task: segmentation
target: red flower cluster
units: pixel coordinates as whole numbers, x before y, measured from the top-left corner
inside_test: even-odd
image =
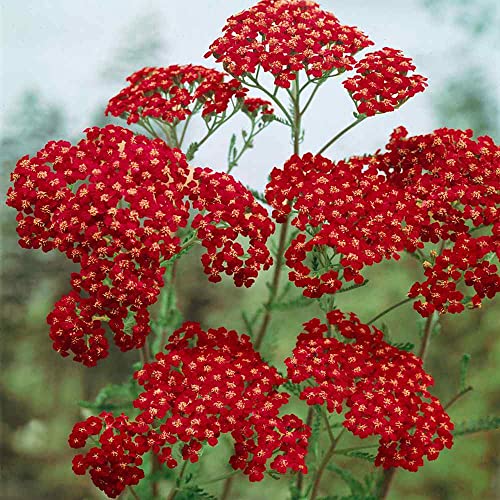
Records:
[[[295,79],[295,72],[305,69],[309,76],[320,77],[336,69],[342,71],[352,68],[355,63],[354,54],[373,43],[361,31],[354,27],[342,25],[332,13],[320,9],[318,3],[307,0],[262,0],[254,6],[228,19],[223,35],[212,43],[206,57],[213,55],[229,73],[238,76],[255,72],[259,66],[265,71],[274,74],[276,86],[288,88],[291,81]]]
[[[159,140],[151,140],[120,127],[108,126],[102,129],[92,128],[87,130],[87,137],[74,146],[64,141],[50,143],[33,158],[23,157],[18,163],[12,175],[14,187],[9,189],[7,203],[18,210],[18,231],[21,246],[28,248],[58,249],[80,266],[80,271],[71,276],[72,292],[60,300],[48,318],[55,350],[66,356],[72,351],[75,360],[91,366],[107,355],[107,344],[101,322],[106,320],[114,334],[115,342],[122,351],[142,346],[150,330],[148,307],[155,302],[163,284],[164,263],[182,249],[177,231],[188,224],[190,204],[205,212],[195,218],[194,226],[207,250],[203,262],[213,282],[221,271],[234,275],[237,285],[250,285],[260,268],[270,266],[271,259],[265,243],[274,226],[248,190],[230,176],[201,169],[190,169],[183,154]],[[243,248],[234,241],[239,235],[249,236],[249,257],[243,260]]]
[[[145,390],[133,404],[143,412],[136,419],[158,429],[149,431],[148,438],[154,452],[170,467],[175,467],[177,462],[172,456],[172,445],[179,441],[183,443],[182,454],[184,460],[196,461],[203,442],[215,447],[221,434],[230,433],[235,443],[235,452],[230,461],[234,469],[242,469],[252,482],[261,480],[268,461],[272,459],[270,467],[283,474],[287,469],[306,472],[304,462],[310,430],[301,420],[293,415],[278,416],[279,409],[288,402],[289,394],[277,392],[277,387],[285,381],[275,369],[263,362],[259,354],[254,351],[248,337],[222,328],[203,331],[197,323],[186,323],[172,335],[166,348],[168,352],[158,354],[155,362],[146,365],[134,375]]]
[[[247,91],[235,78],[225,82],[227,75],[219,71],[201,66],[189,65],[182,66],[174,65],[164,68],[146,67],[126,78],[131,83],[108,102],[106,113],[115,116],[127,115],[127,123],[135,123],[144,117],[149,117],[172,123],[184,120],[191,114],[201,110],[203,116],[225,112],[233,98],[239,99],[244,97]]]
[[[328,324],[347,340],[345,343],[325,335],[329,327],[316,318],[305,324],[305,332],[300,335],[292,357],[286,360],[289,379],[295,383],[315,381],[315,385],[305,388],[299,397],[311,405],[326,403],[329,412],[343,413],[345,404],[350,410],[345,414],[344,426],[354,434],[362,438],[374,435],[380,436],[378,455],[375,463],[386,468],[401,467],[414,472],[423,464],[423,456],[434,461],[444,447],[451,448],[453,440],[451,432],[453,425],[438,400],[426,390],[434,381],[422,368],[422,361],[413,354],[398,349],[384,342],[382,332],[362,323],[353,313],[348,316],[337,310],[328,314]]]
[[[92,482],[109,497],[116,498],[123,492],[126,487],[136,485],[144,476],[144,471],[139,467],[142,463],[142,455],[149,449],[145,439],[135,437],[142,426],[130,422],[128,418],[124,415],[116,417],[109,413],[103,412],[98,417],[92,416],[74,426],[68,440],[70,446],[77,449],[84,447],[89,439],[97,445],[88,450],[86,454],[78,454],[73,459],[73,471],[79,475],[84,475],[89,468]]]
[[[301,231],[291,243],[285,255],[287,264],[292,270],[288,278],[298,286],[305,288],[304,295],[311,297],[319,297],[326,293],[333,293],[340,289],[343,281],[364,282],[360,272],[363,267],[377,263],[386,258],[399,258],[399,253],[406,248],[413,250],[418,243],[412,232],[407,234],[402,226],[406,211],[405,193],[389,185],[369,158],[353,158],[348,161],[341,161],[336,164],[324,157],[308,153],[301,157],[294,155],[286,163],[282,170],[275,168],[271,173],[271,179],[266,189],[266,199],[274,209],[273,216],[280,222],[284,222],[294,208],[292,223]],[[313,259],[310,265],[306,260],[312,255]]]
[[[237,286],[251,286],[257,276],[260,269],[268,269],[273,262],[266,244],[268,238],[274,231],[274,225],[269,218],[265,209],[256,201],[251,192],[228,174],[215,172],[208,169],[195,168],[194,173],[195,184],[189,194],[193,207],[201,212],[193,219],[192,225],[197,231],[198,237],[207,250],[202,257],[202,262],[211,282],[220,282],[222,272],[232,276]],[[238,235],[249,239],[247,252],[238,240]]]
[[[292,270],[289,277],[297,286],[305,288],[304,295],[314,297],[336,292],[344,281],[364,282],[360,272],[364,267],[392,257],[397,259],[402,251],[414,252],[426,243],[450,242],[452,246],[432,263],[424,262],[426,280],[411,287],[410,296],[424,295],[425,302],[416,302],[415,307],[424,317],[436,309],[440,312],[461,312],[464,296],[456,287],[463,276],[466,285],[475,288],[471,305],[478,306],[484,297],[492,298],[500,289],[500,280],[497,267],[488,261],[489,256],[500,253],[498,205],[500,201],[499,160],[500,150],[489,137],[472,140],[470,132],[441,129],[429,135],[406,138],[406,131],[402,128],[395,131],[385,153],[336,163],[318,155],[292,156],[282,169],[273,169],[265,196],[274,209],[273,216],[281,223],[293,212],[292,224],[301,231],[291,243],[286,253],[287,264]],[[470,229],[493,225],[491,234],[474,238]]]
[[[409,72],[416,69],[410,58],[404,57],[401,51],[386,47],[384,49],[368,54],[356,64],[356,71],[357,75],[346,80],[343,84],[356,104],[358,112],[367,116],[372,116],[378,113],[384,113],[393,111],[416,94],[425,90],[427,78],[417,74],[409,75]]]
[[[463,279],[466,286],[473,288],[471,306],[479,306],[485,297],[492,298],[500,291],[500,278],[497,267],[488,260],[493,256],[500,258],[500,219],[499,215],[500,197],[500,148],[488,137],[472,138],[472,131],[440,129],[431,134],[407,137],[407,132],[402,126],[394,132],[387,147],[388,153],[380,156],[378,168],[386,172],[390,182],[412,199],[413,206],[406,216],[406,226],[418,228],[420,241],[436,243],[440,240],[448,241],[452,244],[437,257],[433,263],[424,262],[426,280],[413,286],[410,292],[410,297],[423,296],[425,300],[416,302],[415,307],[422,315],[428,316],[435,310],[439,312],[462,312],[464,295],[456,285]],[[492,226],[486,235],[474,237],[474,230]]]
[[[275,112],[270,102],[266,100],[259,98],[245,98],[244,100],[243,111],[248,114],[256,116],[259,112],[263,115],[271,115]]]

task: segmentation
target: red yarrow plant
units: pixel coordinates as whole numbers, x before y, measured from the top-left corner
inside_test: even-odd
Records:
[[[88,128],[81,142],[51,141],[34,156],[21,158],[14,169],[6,203],[17,210],[19,243],[23,248],[61,251],[79,267],[70,277],[70,291],[59,300],[47,319],[54,350],[90,368],[109,355],[109,334],[121,351],[140,349],[141,361],[135,369],[124,414],[97,411],[113,391],[107,390],[91,408],[97,412],[74,426],[68,445],[83,451],[72,460],[75,474],[89,474],[94,484],[112,499],[126,492],[138,499],[135,487],[146,477],[145,498],[160,497],[166,471],[183,464],[168,497],[202,495],[199,482],[186,474],[186,464],[202,460],[226,436],[233,450],[228,464],[252,481],[282,476],[293,498],[318,498],[324,472],[335,457],[343,429],[362,439],[378,438],[374,465],[387,471],[366,498],[385,498],[396,468],[415,471],[453,445],[453,425],[444,405],[428,391],[435,381],[422,365],[439,314],[462,312],[494,297],[500,289],[497,261],[500,255],[500,148],[488,137],[473,138],[472,131],[443,129],[411,138],[404,127],[396,128],[384,150],[341,160],[328,159],[325,151],[348,131],[369,117],[394,111],[427,87],[426,78],[417,74],[410,58],[389,46],[363,56],[359,53],[374,43],[357,28],[343,25],[334,15],[308,0],[264,0],[231,18],[207,52],[225,71],[190,64],[141,69],[126,79],[130,84],[110,99],[106,113],[142,127],[146,135],[115,125]],[[207,328],[181,319],[175,303],[175,266],[194,245],[203,246],[202,265],[209,281],[217,284],[225,273],[238,286],[251,287],[260,273],[273,267],[267,300],[253,315],[244,314],[247,335],[219,327]],[[342,313],[335,305],[335,294],[367,285],[364,270],[388,259],[399,260],[403,253],[414,255],[422,269],[422,279],[408,286],[408,297],[364,324],[355,313]],[[355,121],[325,143],[320,151],[300,153],[303,117],[321,86],[350,71],[343,84],[355,107]],[[315,317],[306,322],[282,373],[267,360],[265,339],[274,306],[294,288],[320,307],[324,319]],[[272,124],[288,127],[294,147],[290,159],[272,170],[264,194],[248,189],[231,175],[245,151],[254,146],[255,137]],[[397,306],[410,301],[425,320],[421,345],[415,354],[395,344],[373,323]],[[250,120],[250,129],[230,139],[226,172],[191,165],[197,151],[224,124],[241,112]],[[190,123],[197,115],[205,124],[206,134],[185,147]],[[295,399],[309,407],[304,420],[285,408]],[[230,498],[233,475],[227,476],[220,498]],[[259,78],[262,73],[270,73],[275,83],[269,88]],[[150,318],[150,307],[160,301],[158,318]],[[282,284],[285,267],[291,287]],[[326,427],[315,425],[317,415]],[[270,242],[277,232],[277,246]]]

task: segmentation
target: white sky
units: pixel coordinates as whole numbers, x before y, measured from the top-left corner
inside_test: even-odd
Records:
[[[152,11],[162,18],[167,51],[157,65],[196,63],[211,65],[203,56],[212,40],[218,36],[226,18],[238,11],[252,5],[254,1],[234,0],[1,0],[1,111],[5,112],[22,91],[32,88],[39,89],[47,100],[59,103],[67,110],[70,131],[74,135],[90,125],[89,118],[99,104],[119,90],[103,83],[99,75],[119,43],[122,34],[135,18],[148,11]],[[398,111],[368,119],[329,151],[332,157],[343,157],[353,153],[371,152],[383,146],[393,127],[403,124],[413,133],[427,132],[439,126],[432,112],[431,100],[447,79],[463,62],[456,49],[463,41],[463,34],[455,25],[429,13],[418,0],[322,0],[321,7],[331,10],[345,24],[357,25],[375,41],[377,49],[386,46],[402,49],[405,54],[413,58],[419,72],[429,78],[429,88],[406,104]],[[306,135],[302,149],[314,151],[352,120],[352,104],[337,81],[324,85],[305,119]],[[236,175],[246,183],[259,188],[265,183],[266,174],[273,166],[281,164],[290,154],[288,132],[274,123],[256,142],[256,148],[244,156]],[[227,140],[231,132],[226,128],[225,139],[215,140],[200,152],[195,163],[209,165],[216,169],[224,169]],[[473,53],[475,63],[496,72],[491,50],[480,47]]]

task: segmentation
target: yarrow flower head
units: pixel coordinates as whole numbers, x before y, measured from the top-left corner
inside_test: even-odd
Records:
[[[73,459],[73,472],[78,475],[83,475],[88,471],[94,484],[110,498],[116,498],[129,486],[137,485],[144,476],[144,472],[140,467],[143,461],[142,456],[148,449],[147,441],[136,437],[142,426],[132,422],[123,414],[117,417],[107,412],[103,412],[98,416],[92,416],[81,422],[75,424],[68,440],[70,447],[77,449],[85,447],[89,439],[95,444],[84,454],[77,454]]]
[[[213,42],[206,56],[213,55],[218,62],[222,62],[227,72],[238,77],[247,73],[255,73],[259,67],[273,75],[277,86],[288,88],[297,71],[304,70],[310,77],[319,78],[336,70],[342,72],[352,68],[355,63],[354,54],[373,43],[361,31],[354,27],[342,25],[332,13],[320,9],[318,3],[307,0],[262,0],[252,7],[229,18],[222,36]]]
[[[293,240],[285,254],[287,264],[291,271],[289,277],[298,287],[304,288],[304,295],[315,298],[338,291],[345,282],[363,283],[364,279],[360,272],[365,267],[387,258],[398,258],[400,252],[406,248],[414,250],[418,242],[406,235],[401,224],[406,214],[407,201],[403,192],[390,185],[369,158],[353,158],[335,163],[323,156],[307,153],[301,157],[294,155],[287,161],[282,169],[273,169],[266,190],[266,199],[274,209],[273,215],[278,222],[283,222],[293,213],[291,223],[301,231]]]
[[[195,65],[174,65],[166,67],[146,67],[136,72],[127,78],[130,84],[110,100],[105,112],[114,116],[126,116],[128,124],[135,123],[144,118],[156,119],[171,123],[182,121],[192,114],[201,111],[202,116],[222,113],[227,110],[232,100],[238,101],[244,97],[247,91],[237,80],[229,78],[226,74],[217,70]]]
[[[259,354],[253,350],[249,337],[222,328],[203,331],[197,323],[186,323],[170,337],[165,353],[158,354],[155,362],[146,365],[134,375],[145,390],[133,404],[142,412],[136,419],[149,425],[155,422],[157,430],[149,432],[148,439],[153,443],[153,451],[170,467],[175,467],[177,462],[172,456],[172,445],[178,442],[183,443],[182,456],[184,460],[197,461],[203,442],[215,447],[221,434],[230,434],[235,444],[235,452],[229,461],[234,469],[240,469],[253,481],[260,481],[270,459],[270,468],[282,473],[287,470],[306,471],[304,460],[307,450],[307,439],[311,431],[301,420],[293,415],[278,416],[280,408],[287,403],[289,395],[276,389],[285,381],[275,369],[263,362]]]
[[[478,308],[484,298],[493,298],[500,290],[500,277],[498,267],[490,262],[492,257],[500,258],[500,149],[491,138],[486,136],[473,140],[471,130],[464,131],[442,128],[430,134],[407,137],[407,130],[400,126],[393,134],[387,148],[388,152],[379,157],[378,167],[387,174],[389,181],[413,200],[413,207],[406,216],[406,226],[418,228],[419,238],[424,243],[449,242],[449,248],[445,248],[439,255],[435,254],[432,262],[427,261],[423,263],[426,279],[421,283],[416,283],[409,292],[412,297],[422,296],[424,300],[415,302],[415,309],[426,317],[433,312],[462,312],[465,303]],[[472,293],[470,299],[466,301],[463,292],[457,289],[457,284],[463,280]]]
[[[155,361],[144,365],[134,376],[144,390],[133,403],[140,413],[134,421],[123,415],[116,417],[106,412],[76,424],[68,440],[71,448],[84,448],[90,436],[95,445],[85,454],[78,454],[73,460],[73,469],[76,474],[84,474],[88,469],[95,484],[110,497],[115,497],[128,485],[136,484],[145,475],[140,468],[143,454],[151,450],[161,462],[174,469],[179,459],[197,462],[203,445],[215,446],[222,434],[229,434],[234,442],[234,453],[230,460],[231,466],[247,475],[250,481],[260,481],[269,467],[279,473],[284,473],[288,470],[306,472],[305,459],[311,429],[295,415],[279,415],[281,407],[288,402],[289,394],[278,390],[285,380],[275,369],[263,362],[259,354],[253,350],[249,337],[223,328],[202,330],[198,324],[187,322],[171,336],[164,352],[157,354]]]
[[[151,140],[120,127],[88,128],[86,137],[75,146],[65,141],[50,142],[34,157],[20,159],[12,175],[14,186],[9,189],[7,204],[17,209],[19,244],[26,248],[58,249],[80,266],[80,271],[71,275],[72,292],[62,298],[48,318],[55,350],[66,356],[72,351],[75,360],[91,366],[108,355],[108,344],[104,336],[103,321],[108,323],[118,347],[123,351],[142,347],[150,330],[148,307],[156,301],[163,283],[164,264],[183,249],[177,232],[189,224],[191,207],[204,212],[194,216],[191,227],[207,249],[202,261],[212,281],[220,281],[220,273],[232,274],[237,285],[250,286],[261,267],[268,268],[272,261],[265,243],[275,227],[248,190],[228,174],[219,174],[206,169],[189,167],[184,156],[179,150],[170,148],[160,139]],[[241,235],[249,238],[247,254],[242,243],[235,241]]]
[[[401,51],[386,47],[381,50],[368,54],[355,65],[357,75],[346,80],[343,84],[350,94],[357,107],[358,112],[367,116],[372,116],[378,113],[384,113],[393,111],[399,107],[416,94],[425,90],[427,79],[419,74],[409,74],[416,69],[410,58],[404,56]]]
[[[434,311],[458,313],[464,309],[464,294],[456,288],[461,280],[475,290],[469,305],[478,306],[485,297],[492,298],[500,289],[499,269],[487,259],[500,253],[498,206],[499,202],[499,149],[490,138],[483,137],[474,142],[470,132],[442,129],[427,135],[407,138],[405,129],[396,129],[385,152],[335,163],[319,155],[292,156],[281,169],[273,169],[266,191],[266,198],[274,210],[273,215],[279,223],[292,216],[292,224],[301,231],[292,241],[285,254],[287,265],[291,268],[290,280],[304,289],[304,296],[315,297],[338,291],[345,282],[363,283],[362,269],[388,258],[398,259],[403,251],[414,253],[429,243],[448,245],[439,255],[434,251],[433,262],[423,262],[426,280],[411,287],[410,297],[422,295],[426,302],[417,301],[414,306],[425,317]],[[475,237],[473,228],[484,228],[485,234]]]
[[[440,403],[427,390],[433,383],[433,378],[422,369],[422,360],[385,342],[381,330],[362,323],[354,314],[347,315],[336,309],[328,314],[328,326],[316,318],[304,324],[305,332],[299,335],[292,357],[286,360],[289,379],[296,384],[308,381],[311,385],[303,390],[299,397],[310,405],[325,404],[329,412],[345,413],[344,427],[359,437],[380,436],[378,453],[375,464],[386,468],[401,467],[414,472],[422,465],[425,456],[430,460],[436,459],[443,448],[452,446],[453,438],[451,432],[453,425]],[[343,341],[330,337],[327,332],[332,328],[342,337]]]

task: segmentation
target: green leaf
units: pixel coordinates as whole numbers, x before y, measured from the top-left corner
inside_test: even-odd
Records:
[[[413,350],[415,346],[414,344],[410,342],[406,342],[396,343],[388,342],[390,345],[400,350],[405,351],[411,351]]]
[[[376,456],[373,454],[367,452],[359,451],[350,451],[352,452],[348,452],[344,455],[352,458],[356,458],[374,463]]]
[[[488,416],[473,420],[465,421],[456,425],[452,435],[459,436],[481,432],[486,431],[495,430],[500,428],[500,416]]]
[[[182,489],[176,496],[176,500],[197,500],[201,499],[212,500],[217,500],[217,497],[209,493],[198,486],[191,486]]]
[[[351,491],[352,495],[361,496],[358,498],[366,498],[365,492],[366,494],[365,488],[361,482],[357,480],[351,472],[331,462],[327,467],[330,470],[334,472],[341,477],[341,478],[349,487]]]
[[[467,385],[467,376],[469,363],[471,358],[470,354],[465,353],[462,357],[460,368],[460,391],[464,391],[466,389]]]
[[[128,382],[120,385],[114,384],[108,385],[101,389],[96,397],[94,402],[84,401],[79,401],[78,403],[80,407],[87,408],[98,412],[107,411],[122,410],[128,408],[133,408],[133,400],[137,398],[139,394],[138,386],[136,382],[133,378]]]
[[[366,279],[365,280],[363,283],[359,284],[355,284],[348,287],[343,287],[335,293],[343,293],[359,288],[366,286],[369,282],[371,280]]]
[[[315,303],[315,301],[301,295],[299,297],[292,299],[288,301],[274,303],[270,305],[270,310],[283,310],[294,309],[298,308],[307,307]]]

